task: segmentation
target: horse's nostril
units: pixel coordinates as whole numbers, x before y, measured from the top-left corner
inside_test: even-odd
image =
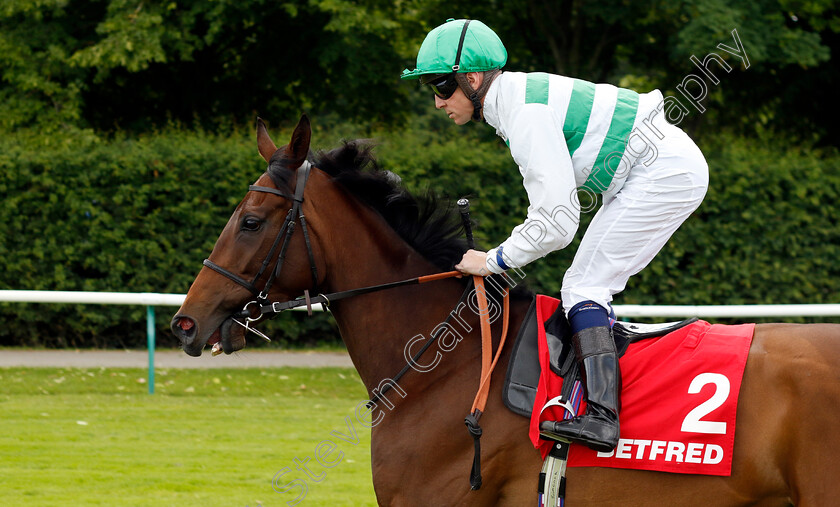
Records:
[[[184,339],[190,339],[195,334],[197,326],[195,321],[189,317],[181,316],[176,316],[171,323],[171,328],[174,334],[183,340]]]

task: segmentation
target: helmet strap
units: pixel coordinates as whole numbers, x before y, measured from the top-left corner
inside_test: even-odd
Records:
[[[460,59],[463,47],[463,46],[470,20],[466,20],[463,26],[460,36],[455,58],[454,64],[452,67],[452,72],[458,72],[460,65]]]
[[[477,90],[473,89],[465,73],[459,72],[460,68],[460,60],[464,42],[467,32],[470,20],[465,20],[460,37],[452,70],[461,89],[473,104],[474,108],[472,120],[479,121],[483,120],[482,109],[482,100],[494,79],[501,71],[498,69],[493,69],[484,72],[484,80]]]
[[[463,91],[473,104],[474,109],[472,117],[473,121],[481,121],[483,118],[482,110],[483,106],[482,101],[490,86],[497,76],[501,73],[501,69],[492,69],[483,73],[483,79],[482,83],[477,90],[473,88],[468,79],[466,73],[456,73],[456,80]]]

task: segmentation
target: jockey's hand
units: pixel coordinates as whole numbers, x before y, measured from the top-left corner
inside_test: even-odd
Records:
[[[475,250],[468,250],[463,256],[460,262],[453,267],[457,270],[464,274],[484,276],[491,274],[486,267],[486,254],[487,253]]]

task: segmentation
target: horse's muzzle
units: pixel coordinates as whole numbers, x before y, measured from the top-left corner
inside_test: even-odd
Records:
[[[190,356],[197,357],[201,355],[204,348],[207,344],[214,345],[219,344],[222,351],[229,354],[245,347],[245,328],[234,323],[232,316],[226,319],[209,335],[200,331],[200,325],[193,319],[180,313],[173,317],[170,327],[173,333],[179,340],[184,351]]]

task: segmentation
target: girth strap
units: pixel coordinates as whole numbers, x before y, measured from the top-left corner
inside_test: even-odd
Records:
[[[544,461],[539,477],[538,488],[538,507],[562,507],[565,503],[566,477],[565,477],[570,446],[570,442],[566,441],[555,441],[551,450]]]

